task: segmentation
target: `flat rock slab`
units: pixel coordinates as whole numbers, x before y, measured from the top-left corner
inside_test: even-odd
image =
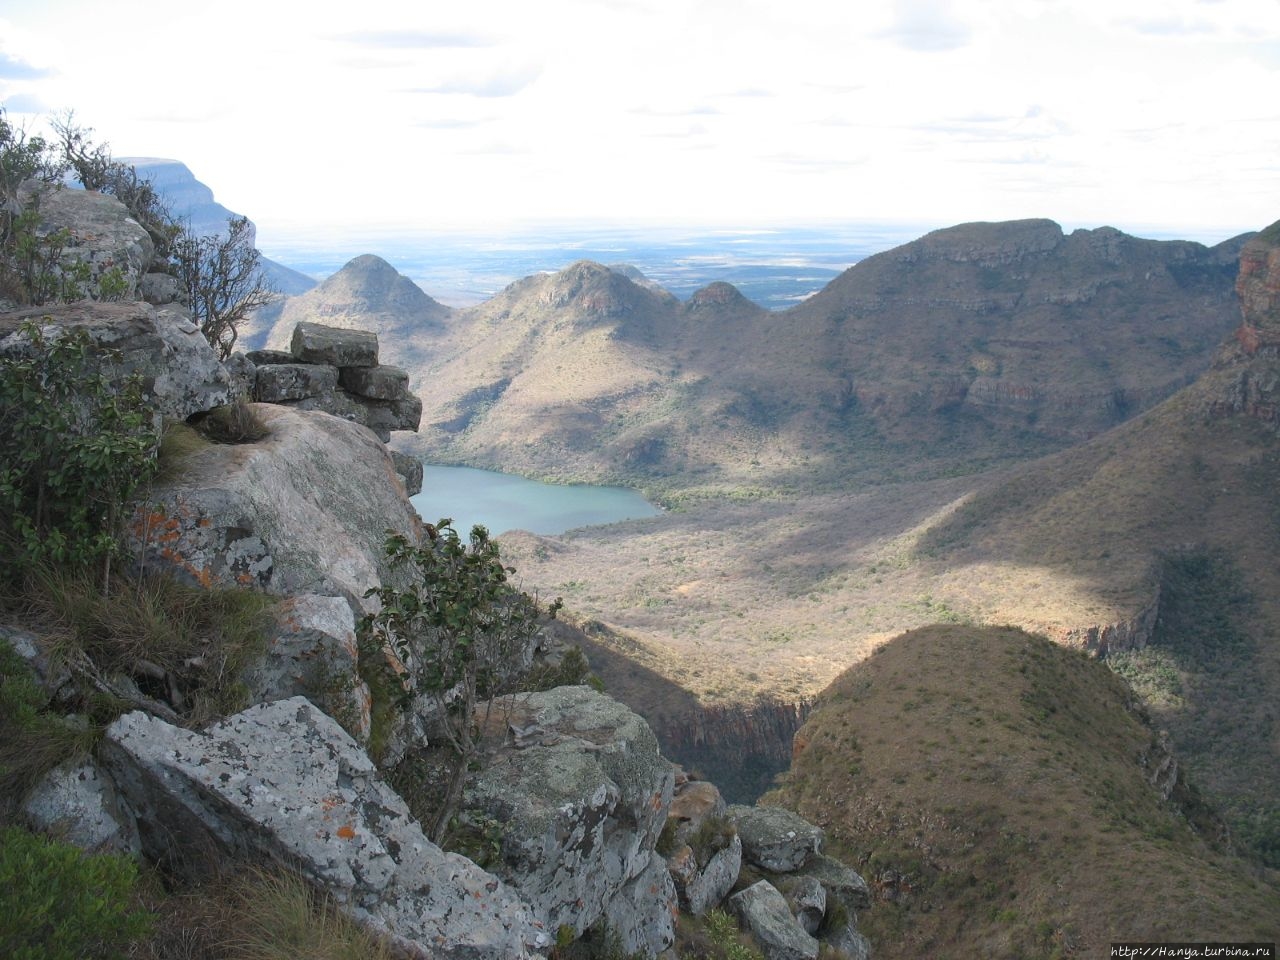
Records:
[[[374,367],[378,365],[378,336],[371,331],[354,330],[328,326],[312,322],[303,322],[296,325],[291,341],[291,352],[296,361],[312,364],[326,364],[336,367]]]
[[[409,396],[409,376],[407,372],[397,367],[389,365],[380,365],[375,367],[344,367],[339,372],[339,383],[348,392],[363,397],[390,401],[403,399]]]
[[[300,870],[311,883],[329,893],[350,915],[390,935],[410,956],[460,958],[525,958],[551,941],[516,895],[496,877],[456,854],[445,854],[424,836],[401,798],[382,782],[373,763],[339,725],[301,696],[254,707],[199,732],[178,728],[138,711],[125,715],[107,729],[103,748],[106,764],[137,818],[144,853],[182,873],[198,875],[228,856],[272,862]]]
[[[338,387],[338,370],[333,366],[299,363],[259,365],[255,370],[254,399],[260,402],[278,403],[291,400],[298,400],[330,394]]]
[[[211,347],[183,308],[171,305],[157,308],[142,302],[107,303],[84,301],[70,304],[51,304],[6,314],[0,322],[0,355],[20,355],[30,344],[17,328],[21,321],[29,318],[38,321],[47,339],[78,329],[85,330],[99,350],[98,370],[111,379],[122,380],[136,373],[141,380],[145,396],[160,416],[181,420],[232,400],[235,386]],[[119,361],[107,362],[106,351],[116,351]]]

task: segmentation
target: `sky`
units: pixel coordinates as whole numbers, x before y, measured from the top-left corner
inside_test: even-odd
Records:
[[[1280,0],[535,0],[281,2],[230,0],[208,3],[114,0],[0,0],[0,105],[30,130],[68,109],[117,155],[181,159],[229,207],[257,221],[260,242],[354,229],[488,230],[553,221],[736,227],[859,221],[959,222],[1047,216],[1069,226],[1113,226],[1212,241],[1280,219]]]

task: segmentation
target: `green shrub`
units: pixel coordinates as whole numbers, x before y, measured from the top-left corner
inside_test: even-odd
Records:
[[[0,371],[0,573],[9,582],[19,573],[41,563],[96,569],[108,580],[111,560],[119,551],[118,534],[125,504],[138,485],[153,475],[158,437],[143,401],[140,381],[135,377],[117,383],[100,370],[99,362],[107,354],[96,349],[86,330],[77,330],[49,338],[34,320],[25,321],[21,329],[28,346],[22,353],[6,357]]]
[[[149,932],[150,915],[133,908],[134,887],[137,879],[137,866],[125,856],[109,854],[89,855],[72,846],[51,841],[18,828],[0,828],[0,955],[13,960],[75,960],[123,958],[129,944]]]

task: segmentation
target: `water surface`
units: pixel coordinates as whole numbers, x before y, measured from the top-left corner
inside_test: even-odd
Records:
[[[411,501],[423,519],[433,523],[443,517],[453,518],[454,527],[465,540],[474,524],[483,524],[493,536],[516,529],[542,534],[558,534],[577,527],[652,516],[660,512],[636,492],[625,488],[582,485],[552,485],[498,472],[462,467],[428,465],[424,467],[423,489]]]

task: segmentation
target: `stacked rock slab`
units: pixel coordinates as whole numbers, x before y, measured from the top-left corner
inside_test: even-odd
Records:
[[[327,412],[370,428],[385,444],[393,430],[418,430],[423,403],[409,391],[409,375],[398,367],[378,364],[378,337],[373,332],[343,329],[310,322],[296,325],[289,351],[268,350],[251,352],[244,357],[254,365],[253,398],[258,401]],[[415,488],[412,469],[404,477],[410,496],[420,488],[420,475]]]

